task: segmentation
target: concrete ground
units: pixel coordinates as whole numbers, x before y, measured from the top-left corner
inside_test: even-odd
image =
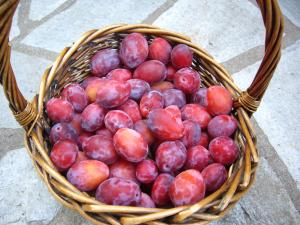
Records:
[[[263,55],[264,29],[261,16],[254,0],[131,0],[115,1],[91,0],[22,0],[15,15],[11,33],[12,49],[12,62],[17,79],[25,96],[31,99],[37,91],[42,73],[64,47],[70,45],[87,30],[117,23],[149,23],[183,33],[191,37],[193,41],[203,47],[225,66],[242,88],[246,88],[256,71]],[[214,224],[275,224],[300,224],[300,143],[299,106],[300,100],[300,0],[279,0],[285,17],[285,34],[281,61],[259,109],[255,114],[253,120],[257,133],[261,161],[256,182],[248,195],[241,200],[228,216]],[[23,146],[22,130],[15,121],[10,112],[2,90],[0,90],[0,224],[27,225],[79,225],[88,224],[76,213],[64,208],[54,200],[36,174]]]

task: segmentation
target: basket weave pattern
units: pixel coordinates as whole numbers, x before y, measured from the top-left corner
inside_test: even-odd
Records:
[[[18,88],[10,62],[10,55],[9,34],[13,15],[18,4],[19,0],[0,0],[0,81],[3,86],[5,95],[9,101],[11,109],[16,119],[25,130],[26,134],[24,138],[25,144],[29,154],[37,171],[53,196],[65,206],[78,211],[84,217],[96,225],[109,224],[122,224],[126,225],[142,223],[152,225],[177,224],[206,224],[211,221],[220,219],[228,212],[249,189],[254,180],[259,157],[256,147],[256,136],[250,121],[250,117],[257,109],[264,93],[268,86],[280,58],[280,54],[283,29],[283,18],[280,11],[277,0],[256,0],[261,10],[266,30],[265,47],[265,54],[258,71],[250,87],[245,91],[240,90],[234,83],[229,73],[205,51],[191,42],[189,38],[179,34],[152,26],[143,24],[131,25],[116,25],[97,30],[88,31],[70,47],[65,48],[51,66],[47,68],[42,78],[38,95],[31,101],[26,101]],[[145,35],[149,43],[157,36],[165,38],[173,44],[183,43],[189,46],[194,53],[193,68],[201,73],[202,83],[206,87],[217,84],[225,86],[231,93],[234,99],[234,107],[233,114],[239,122],[239,128],[235,135],[235,141],[239,144],[240,158],[230,167],[228,179],[221,188],[194,205],[166,209],[158,208],[147,208],[123,206],[113,206],[102,204],[86,193],[80,191],[67,181],[54,167],[49,157],[50,146],[48,138],[50,123],[44,110],[44,103],[53,96],[57,96],[66,84],[74,81],[79,82],[90,74],[90,59],[99,49],[108,48],[118,48],[125,35],[132,32],[138,32]]]

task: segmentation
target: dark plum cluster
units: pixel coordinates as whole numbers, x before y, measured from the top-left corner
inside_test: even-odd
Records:
[[[65,86],[59,97],[50,99],[46,104],[46,111],[52,123],[50,134],[50,141],[52,145],[50,156],[54,166],[78,189],[95,195],[96,199],[106,204],[146,207],[164,207],[170,205],[178,206],[196,203],[222,186],[227,179],[228,167],[238,159],[239,153],[238,147],[232,138],[238,126],[236,119],[230,115],[233,103],[231,94],[223,86],[202,87],[200,74],[192,68],[193,53],[187,45],[181,44],[173,46],[165,39],[157,37],[149,45],[144,36],[138,33],[130,33],[122,41],[119,50],[109,48],[98,51],[91,59],[91,75],[80,83],[73,83]]]

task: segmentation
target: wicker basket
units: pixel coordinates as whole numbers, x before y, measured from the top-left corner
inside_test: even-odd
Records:
[[[16,119],[26,132],[24,139],[26,147],[36,169],[53,196],[65,206],[78,211],[84,217],[96,225],[109,224],[122,224],[126,225],[137,224],[161,225],[166,224],[206,224],[214,220],[218,220],[226,214],[248,190],[254,179],[259,158],[256,146],[256,137],[249,118],[256,110],[265,91],[279,62],[283,29],[283,18],[277,0],[256,0],[262,13],[266,30],[265,49],[265,54],[258,71],[250,87],[245,91],[241,91],[234,83],[228,72],[205,51],[191,42],[189,38],[179,34],[152,26],[143,24],[131,25],[116,25],[97,30],[88,31],[72,46],[64,49],[53,64],[47,68],[43,76],[38,95],[31,101],[26,101],[18,88],[10,62],[10,55],[9,34],[13,15],[20,0],[0,0],[0,24],[1,30],[0,41],[1,45],[0,52],[1,63],[0,68],[0,80],[12,111]],[[63,86],[70,82],[83,80],[90,72],[89,63],[92,55],[100,49],[109,47],[118,48],[121,41],[126,34],[132,32],[139,32],[145,35],[149,42],[156,36],[164,37],[172,43],[185,43],[194,51],[193,68],[201,73],[203,85],[208,86],[218,84],[225,86],[234,96],[234,106],[233,115],[239,120],[239,128],[235,136],[235,141],[239,144],[240,158],[229,168],[229,177],[221,188],[196,204],[192,205],[166,209],[117,206],[106,205],[99,202],[85,192],[81,192],[66,180],[54,167],[49,157],[50,146],[48,139],[49,120],[44,110],[44,103],[53,96],[58,95]]]

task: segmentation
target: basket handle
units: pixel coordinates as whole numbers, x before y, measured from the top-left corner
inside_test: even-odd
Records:
[[[265,47],[265,54],[258,71],[254,79],[249,88],[240,95],[235,103],[237,106],[241,106],[251,114],[257,110],[259,103],[272,77],[280,58],[281,46],[283,30],[283,18],[277,0],[256,0],[261,10],[266,30]],[[36,111],[31,103],[25,100],[17,85],[15,77],[10,61],[11,48],[9,42],[9,34],[12,23],[13,16],[19,2],[19,0],[0,0],[0,82],[3,86],[6,97],[8,99],[10,108],[19,124],[25,128],[33,121],[34,121],[37,115]]]
[[[250,115],[256,111],[263,96],[273,76],[273,75],[281,56],[281,47],[282,39],[284,28],[284,20],[277,0],[256,0],[258,5],[261,10],[266,31],[265,42],[265,53],[263,59],[259,68],[249,88],[240,95],[235,103],[237,107],[238,106],[242,106]]]
[[[36,112],[30,102],[27,102],[24,97],[20,91],[16,82],[15,76],[10,62],[11,48],[9,41],[9,35],[12,23],[13,16],[20,0],[0,0],[0,82],[3,87],[5,95],[9,102],[9,106],[13,113],[18,123],[26,129],[29,124],[36,118]]]

